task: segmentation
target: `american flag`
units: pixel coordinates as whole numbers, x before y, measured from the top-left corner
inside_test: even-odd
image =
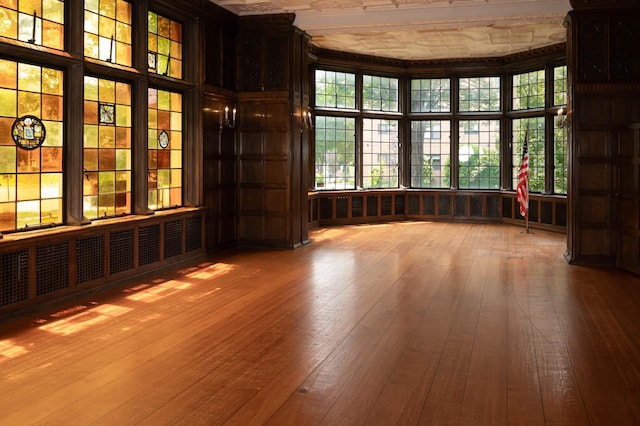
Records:
[[[525,132],[525,135],[521,162],[518,173],[518,179],[516,191],[518,200],[520,207],[520,214],[524,217],[526,217],[529,204],[528,176],[529,174],[529,154],[528,149],[529,129],[527,128]]]

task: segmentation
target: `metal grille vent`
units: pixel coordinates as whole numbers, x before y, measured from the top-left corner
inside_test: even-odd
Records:
[[[202,229],[201,216],[194,217],[188,218],[185,221],[186,232],[185,239],[185,248],[187,252],[199,249],[201,248],[202,234]]]
[[[38,296],[61,290],[68,287],[68,264],[69,246],[67,241],[62,243],[54,244],[37,248],[36,261],[36,292]]]
[[[100,278],[104,277],[104,260],[105,256],[104,239],[104,235],[99,235],[92,237],[78,240],[76,244],[77,270],[76,279],[77,285]]]
[[[153,225],[146,227],[141,227],[139,230],[139,251],[138,258],[140,266],[156,262],[160,260],[160,225]]]
[[[336,218],[346,218],[348,215],[348,198],[346,197],[337,197],[336,200]]]
[[[368,196],[366,201],[367,207],[367,215],[370,216],[376,216],[378,213],[378,201],[377,197],[373,196]]]
[[[363,215],[363,197],[359,196],[355,196],[353,197],[352,198],[352,217],[362,217]]]
[[[395,215],[401,215],[405,213],[405,198],[403,195],[399,195],[395,197],[394,201]]]
[[[392,213],[392,197],[389,195],[384,195],[380,197],[380,207],[381,211],[380,214],[383,215],[391,215]]]
[[[171,257],[181,254],[182,250],[182,221],[174,221],[165,223],[164,228],[164,255],[165,259]]]
[[[4,306],[23,301],[28,299],[28,252],[25,250],[20,252],[8,253],[0,255],[0,306]]]
[[[115,274],[133,268],[133,237],[134,233],[133,230],[127,230],[125,231],[120,231],[111,233],[110,238],[110,246],[109,250],[110,258],[110,273]]]

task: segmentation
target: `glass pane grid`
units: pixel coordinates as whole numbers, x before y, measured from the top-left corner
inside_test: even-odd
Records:
[[[459,151],[458,155],[459,167],[459,189],[499,189],[500,177],[500,120],[462,120],[459,124]]]
[[[331,71],[320,70],[316,70],[315,77],[315,92],[316,94],[315,105],[319,107],[350,109],[355,109],[356,105],[356,95],[355,74]]]
[[[558,127],[556,119],[554,123],[554,194],[567,194],[568,169],[567,130],[563,127]]]
[[[394,112],[398,112],[398,79],[384,77],[363,75],[363,109],[377,111]]]
[[[366,188],[397,188],[399,184],[398,177],[399,154],[398,141],[398,120],[363,119],[363,162],[362,166],[363,178],[363,186]]]
[[[182,76],[182,26],[179,22],[174,21],[150,11],[148,14],[148,70],[151,72],[180,79]]]
[[[94,0],[85,2],[84,33],[84,56],[126,66],[131,66],[132,49],[131,32],[132,18],[131,5],[127,0]]]
[[[93,77],[85,76],[84,83],[84,119],[83,160],[83,209],[85,217],[89,219],[107,218],[131,213],[131,86],[125,83]]]
[[[415,79],[411,81],[411,112],[450,112],[451,97],[450,86],[450,79]]]
[[[459,110],[462,112],[487,112],[500,110],[500,77],[476,77],[474,78],[459,78]]]
[[[513,110],[519,110],[537,108],[541,108],[545,106],[545,76],[544,69],[527,73],[515,75],[513,77]]]
[[[62,224],[64,219],[62,212],[63,187],[62,168],[63,146],[63,71],[5,60],[0,61],[0,231],[10,231],[49,224]],[[44,140],[41,145],[33,149],[24,149],[17,146],[14,142],[12,131],[14,121],[20,126],[28,120],[15,120],[26,115],[31,115],[41,120],[46,131]],[[26,130],[20,133],[26,138]]]
[[[0,34],[5,37],[58,50],[64,50],[64,2],[57,0],[14,0],[0,2]]]
[[[545,191],[545,136],[544,131],[545,121],[544,117],[531,117],[533,118],[513,119],[513,142],[512,159],[513,163],[512,174],[512,183],[514,190],[517,186],[518,172],[521,163],[523,146],[527,128],[529,129],[528,136],[529,170],[529,191],[534,192],[541,193]]]
[[[148,127],[148,207],[153,210],[182,206],[182,94],[151,88],[148,93],[149,122]]]
[[[446,188],[450,186],[450,153],[451,149],[450,134],[450,120],[425,120],[423,121],[412,121],[411,126],[411,187],[416,188]]]
[[[316,143],[315,162],[315,187],[320,190],[349,189],[355,189],[356,185],[355,162],[355,118],[317,116],[315,128]]]
[[[554,106],[566,105],[567,101],[567,66],[554,67]]]

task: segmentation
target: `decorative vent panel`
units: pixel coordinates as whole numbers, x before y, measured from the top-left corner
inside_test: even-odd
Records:
[[[361,196],[355,196],[353,197],[352,198],[352,217],[362,217],[363,215],[363,197]]]
[[[64,289],[69,286],[68,264],[69,246],[67,241],[62,243],[54,244],[37,248],[36,255],[36,292],[38,296],[50,293]]]
[[[179,221],[174,221],[165,223],[164,228],[164,255],[165,259],[182,254],[182,221],[178,220]]]
[[[450,216],[451,214],[451,198],[448,194],[443,196],[439,196],[438,199],[438,215],[441,216]]]
[[[498,196],[491,196],[487,197],[487,215],[488,217],[497,218],[499,217],[500,197]]]
[[[92,237],[77,240],[76,245],[77,270],[76,277],[77,284],[88,282],[105,276],[104,266],[105,262],[105,256],[104,235],[100,235]]]
[[[139,250],[138,257],[139,265],[141,266],[156,262],[160,260],[160,224],[144,227],[139,228]]]
[[[435,196],[431,195],[426,195],[424,196],[423,197],[423,214],[426,215],[435,215]]]
[[[110,238],[110,273],[114,274],[128,270],[133,268],[133,252],[134,230],[126,230],[111,233]]]
[[[555,204],[556,212],[556,221],[555,225],[560,226],[565,226],[566,228],[567,218],[567,207],[565,203],[557,203]]]
[[[321,198],[320,201],[320,217],[323,218],[332,218],[333,213],[332,204],[333,200],[331,196],[326,198]]]
[[[4,254],[0,255],[0,306],[4,306],[23,301],[28,299],[28,252],[26,250],[17,252]]]
[[[382,195],[380,198],[381,215],[385,216],[386,215],[391,215],[392,213],[392,196],[390,195]]]
[[[552,225],[553,223],[553,203],[551,202],[542,202],[540,203],[541,209],[541,217],[540,219],[541,223]]]
[[[456,196],[455,195],[454,200],[455,206],[454,204],[455,211],[454,215],[457,216],[467,216],[467,197],[465,196]]]
[[[202,223],[201,216],[185,218],[185,226],[186,230],[185,241],[185,248],[187,252],[200,249],[202,246]]]
[[[483,197],[481,196],[470,196],[470,216],[475,217],[482,217],[483,213]]]
[[[513,199],[508,197],[504,197],[506,198],[503,198],[503,208],[502,210],[503,212],[502,216],[506,218],[511,218],[513,213],[512,202]]]
[[[336,218],[347,218],[348,216],[348,198],[346,197],[337,197],[336,200]]]
[[[402,195],[397,195],[395,198],[395,215],[404,215],[405,213],[405,197]]]
[[[367,216],[377,216],[378,214],[378,200],[376,196],[367,196]]]

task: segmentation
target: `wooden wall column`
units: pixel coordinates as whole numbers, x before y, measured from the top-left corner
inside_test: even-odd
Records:
[[[640,222],[637,174],[633,171],[640,166],[635,159],[633,124],[640,121],[640,50],[640,4],[633,0],[613,1],[571,0],[573,9],[567,17],[568,37],[567,53],[569,84],[569,168],[567,261],[581,264],[617,264],[630,270],[640,270]]]

